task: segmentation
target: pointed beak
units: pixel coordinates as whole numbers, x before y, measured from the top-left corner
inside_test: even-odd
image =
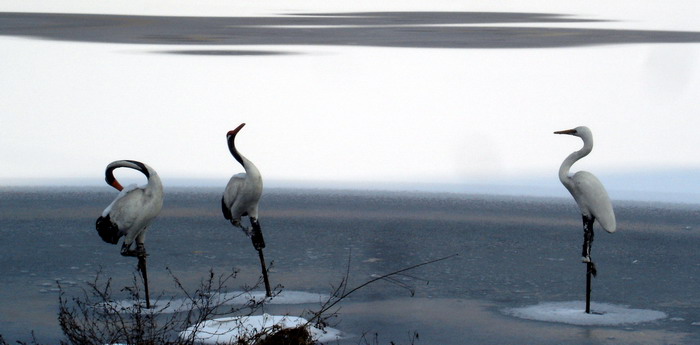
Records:
[[[572,135],[576,133],[576,130],[574,129],[570,129],[568,130],[563,130],[554,132],[554,134],[567,134]]]
[[[119,191],[121,191],[123,190],[123,186],[115,179],[116,180],[112,181],[111,186]]]
[[[227,137],[234,136],[245,126],[245,123],[243,123],[238,126],[238,127],[233,130],[232,130],[227,133]]]

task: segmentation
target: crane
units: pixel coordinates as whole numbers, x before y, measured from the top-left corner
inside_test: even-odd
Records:
[[[163,190],[161,181],[156,171],[146,164],[132,160],[120,160],[110,163],[107,167],[105,173],[105,181],[120,192],[114,200],[103,212],[96,222],[96,228],[99,235],[105,242],[116,245],[121,237],[125,237],[120,252],[124,256],[138,257],[138,267],[141,272],[144,281],[146,300],[146,307],[150,309],[150,300],[146,267],[146,250],[144,245],[146,232],[151,223],[161,210],[163,202]],[[118,168],[129,168],[137,170],[144,174],[147,179],[147,185],[140,187],[133,185],[123,187],[114,176],[113,171]],[[135,248],[131,247],[135,241]]]
[[[221,202],[222,210],[225,219],[229,220],[233,226],[240,228],[252,241],[254,247],[258,252],[262,268],[262,273],[266,291],[266,296],[271,298],[271,290],[266,267],[263,251],[265,247],[265,243],[258,218],[258,205],[262,194],[263,184],[262,177],[256,166],[236,149],[235,142],[236,136],[245,125],[244,122],[233,130],[229,131],[226,136],[229,150],[233,157],[243,166],[245,173],[239,173],[232,176],[227,185],[223,194]],[[250,228],[245,226],[241,223],[241,217],[248,216],[251,226]]]

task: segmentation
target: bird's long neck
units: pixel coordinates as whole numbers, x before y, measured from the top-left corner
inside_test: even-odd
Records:
[[[139,171],[143,173],[150,182],[150,175],[156,172],[149,168],[144,164],[140,162],[131,160],[123,160],[110,163],[107,167],[105,173],[105,181],[111,186],[120,191],[122,191],[123,187],[116,179],[114,175],[114,170],[118,168],[123,167],[134,169]]]
[[[571,167],[575,162],[584,157],[588,155],[592,150],[593,144],[592,139],[588,138],[583,138],[584,144],[581,149],[570,154],[562,163],[559,170],[559,178],[562,183],[567,189],[571,190],[573,182],[571,180],[569,175]]]
[[[156,214],[158,214],[162,208],[164,195],[162,183],[158,173],[148,166],[144,165],[145,170],[139,170],[146,176],[148,181],[146,186],[144,188],[144,193],[148,198],[151,209]]]
[[[242,165],[246,172],[246,175],[250,178],[260,178],[260,173],[256,166],[249,160],[238,151],[235,146],[235,135],[233,135],[228,138],[228,144],[229,150],[235,159]]]
[[[146,192],[160,198],[162,197],[163,191],[162,183],[159,176],[156,171],[141,162],[129,160],[124,160],[120,161],[116,161],[109,164],[105,173],[105,178],[106,182],[117,190],[122,191],[123,187],[116,179],[114,175],[114,170],[121,167],[134,169],[139,171],[144,174],[147,179],[147,184],[145,187]]]
[[[163,193],[163,189],[161,180],[158,174],[154,171],[150,171],[148,178],[148,182],[146,188],[146,190],[152,192],[150,193],[162,195]]]

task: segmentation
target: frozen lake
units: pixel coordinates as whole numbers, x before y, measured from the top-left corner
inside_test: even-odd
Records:
[[[214,189],[166,189],[165,207],[147,237],[152,295],[177,293],[165,268],[192,286],[212,268],[219,274],[239,268],[239,285],[253,284],[259,276],[258,258],[248,239],[221,217],[219,195],[235,164],[226,150],[224,133],[241,122],[249,122],[239,146],[264,172],[267,187],[300,187],[425,189],[442,193],[364,192],[267,188],[260,209],[272,284],[281,284],[291,301],[268,305],[267,313],[298,315],[317,304],[300,302],[299,296],[325,295],[343,279],[349,257],[351,287],[391,271],[454,254],[459,256],[414,270],[399,281],[415,290],[415,296],[392,282],[377,282],[344,301],[335,327],[349,336],[341,344],[358,344],[360,335],[379,333],[380,342],[409,343],[412,332],[420,334],[419,344],[700,344],[700,211],[697,183],[698,109],[700,35],[696,2],[672,1],[641,6],[630,0],[615,0],[603,4],[542,0],[503,4],[486,1],[459,2],[450,0],[391,3],[300,0],[239,3],[218,0],[121,3],[56,2],[9,0],[0,5],[0,89],[4,94],[0,137],[0,273],[0,333],[9,341],[28,340],[33,329],[41,343],[56,343],[61,336],[57,320],[57,281],[73,295],[100,270],[120,286],[129,284],[136,260],[119,256],[119,248],[102,242],[94,230],[95,219],[117,194],[101,183],[104,164],[118,158],[140,159],[158,168],[167,188],[179,184],[222,186]],[[553,131],[586,124],[595,131],[596,147],[592,155],[574,167],[599,174],[614,200],[686,200],[696,204],[679,205],[650,202],[615,202],[619,231],[612,236],[598,229],[592,252],[600,273],[593,283],[593,310],[602,315],[578,314],[584,296],[585,266],[580,263],[581,227],[578,209],[553,174],[562,159],[581,144],[552,135]],[[34,189],[4,186],[31,185],[93,185],[82,188]],[[474,195],[474,190],[492,194],[524,194],[566,198],[536,198]]]
[[[700,206],[621,202],[615,203],[620,231],[612,235],[598,229],[592,252],[600,272],[593,282],[593,307],[612,317],[620,306],[666,314],[657,321],[612,325],[577,325],[522,319],[507,310],[553,303],[581,302],[584,298],[585,266],[579,262],[581,240],[580,217],[573,200],[464,195],[269,189],[261,203],[261,223],[267,240],[266,259],[275,263],[270,275],[273,284],[283,284],[284,290],[328,294],[344,275],[349,254],[351,287],[381,274],[455,253],[460,256],[409,272],[420,279],[403,277],[401,281],[416,289],[412,298],[407,290],[388,282],[379,282],[362,289],[343,303],[336,328],[352,336],[342,343],[356,344],[361,334],[378,332],[381,342],[408,343],[411,332],[417,331],[423,344],[694,344],[700,342],[700,298],[698,278],[700,274]],[[119,256],[119,248],[102,242],[94,230],[95,219],[116,194],[107,188],[44,189],[4,188],[0,191],[0,272],[0,332],[9,340],[28,340],[31,329],[43,343],[61,339],[57,321],[57,280],[73,294],[102,267],[103,275],[114,277],[117,284],[127,284],[136,265],[135,260]],[[187,282],[198,281],[211,267],[220,273],[238,267],[240,286],[254,283],[258,276],[259,261],[250,241],[223,219],[219,207],[220,190],[167,189],[164,210],[149,232],[147,243],[152,291],[173,291],[165,266]],[[316,304],[273,304],[266,312],[296,315]]]

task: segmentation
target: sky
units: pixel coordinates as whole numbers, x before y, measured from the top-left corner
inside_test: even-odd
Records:
[[[103,184],[104,167],[114,159],[138,159],[157,169],[165,185],[224,185],[231,175],[243,170],[229,154],[224,134],[243,122],[248,123],[237,138],[238,150],[260,168],[267,186],[299,186],[387,188],[567,196],[556,175],[562,159],[582,145],[578,138],[554,135],[554,131],[586,125],[592,129],[596,143],[592,153],[574,166],[573,170],[588,170],[599,176],[614,199],[626,199],[700,202],[700,157],[695,153],[699,144],[700,44],[637,44],[539,49],[461,49],[316,46],[235,46],[237,50],[253,49],[291,53],[266,56],[247,56],[163,54],[174,46],[54,41],[0,36],[0,93],[0,185]],[[52,2],[7,0],[0,3],[0,11],[152,15],[253,16],[305,13],[372,11],[476,11],[557,13],[604,22],[545,23],[550,27],[700,31],[700,4],[693,1],[651,1],[640,7],[636,1],[623,0],[603,2],[559,1],[381,1],[267,1],[263,2],[197,1],[90,2],[74,0]],[[195,49],[226,50],[227,46],[199,47]],[[182,45],[175,48],[185,50],[195,47]],[[545,24],[516,24],[537,27]]]

